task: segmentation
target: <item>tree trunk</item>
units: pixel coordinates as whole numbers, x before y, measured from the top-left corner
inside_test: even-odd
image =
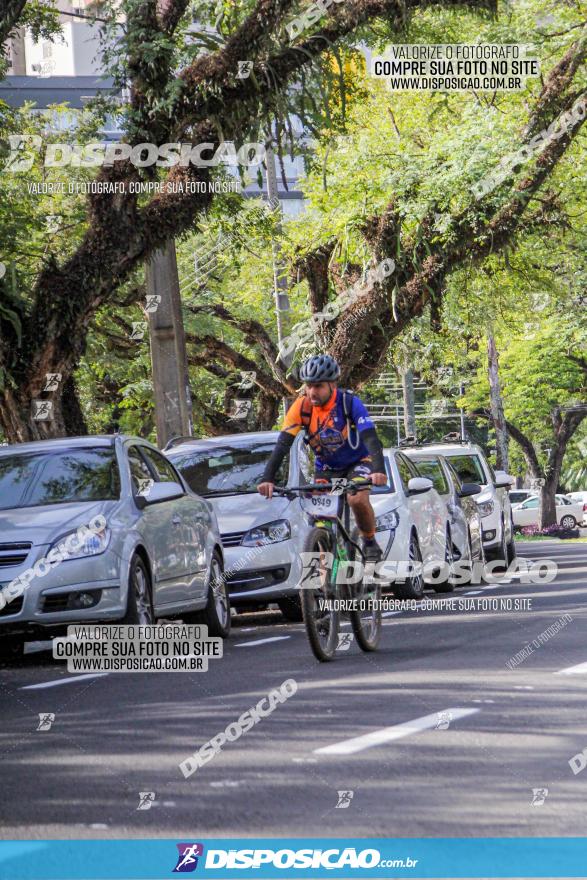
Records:
[[[587,406],[579,404],[567,408],[555,407],[551,413],[554,435],[546,467],[541,467],[536,448],[530,439],[510,421],[505,420],[505,427],[509,434],[519,445],[525,458],[532,481],[532,488],[540,495],[539,526],[542,529],[557,523],[556,510],[556,494],[560,479],[562,464],[569,442],[587,414]],[[491,413],[486,409],[472,413],[473,417],[491,419]]]
[[[508,437],[506,427],[499,375],[499,357],[492,331],[487,332],[488,375],[490,392],[490,411],[496,439],[496,468],[508,472],[509,466]]]
[[[540,489],[540,514],[539,525],[541,529],[557,524],[556,505],[556,493],[558,482],[558,476],[554,480],[551,474],[544,482]]]
[[[0,395],[0,426],[8,443],[13,444],[53,438],[67,435],[63,411],[62,392],[58,391],[43,398],[39,397],[30,397],[23,393],[14,394],[11,389],[6,389]]]
[[[257,430],[262,431],[271,430],[279,419],[280,399],[274,397],[266,393],[262,392],[258,395],[257,424]]]
[[[64,384],[61,403],[65,432],[69,436],[84,436],[88,434],[88,429],[84,415],[79,401],[76,384],[73,377],[69,377]]]

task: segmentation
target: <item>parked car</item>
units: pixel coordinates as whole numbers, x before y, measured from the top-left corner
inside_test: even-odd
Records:
[[[534,494],[531,490],[510,490],[509,495],[510,502],[513,508],[514,504],[518,504],[530,497]]]
[[[582,524],[587,526],[587,491],[580,491],[576,492],[566,493],[567,498],[574,503],[579,502],[583,504],[583,509]]]
[[[154,446],[140,439],[119,435],[48,440],[0,448],[0,578],[4,586],[38,566],[29,586],[0,609],[0,651],[8,654],[20,649],[27,637],[46,638],[72,623],[116,621],[147,624],[159,617],[181,617],[186,621],[207,623],[210,634],[227,637],[230,626],[229,599],[221,578],[224,556],[215,514],[208,503],[192,493],[174,467]],[[77,539],[78,529],[102,516],[107,524],[99,532]],[[76,535],[74,553],[58,558],[65,541]]]
[[[575,492],[565,493],[566,498],[573,502],[580,502],[587,503],[587,491],[579,491]]]
[[[556,494],[556,516],[558,524],[564,528],[573,529],[582,522],[584,505],[581,501],[573,502],[563,495]],[[515,528],[539,524],[539,498],[536,494],[517,505],[513,509],[513,519]]]
[[[446,562],[450,567],[454,560],[453,543],[449,511],[434,487],[432,480],[421,475],[417,467],[401,449],[389,448],[384,450],[387,461],[389,488],[386,493],[379,494],[373,493],[371,499],[376,515],[376,537],[383,552],[383,560],[399,563],[422,563],[423,573],[392,584],[393,593],[400,599],[422,598],[426,582],[432,583],[433,589],[439,593],[454,589],[449,579],[436,583],[440,564]]]
[[[494,471],[488,462],[482,450],[478,445],[467,442],[432,444],[423,447],[429,452],[441,454],[448,460],[464,483],[478,483],[483,491],[475,497],[482,519],[482,536],[485,558],[489,561],[502,561],[507,567],[516,556],[511,504],[507,493],[516,479],[502,471]]]
[[[226,566],[225,576],[232,604],[236,609],[257,608],[276,601],[287,620],[302,620],[298,591],[302,573],[302,562],[299,553],[309,527],[298,500],[275,494],[270,500],[263,497],[256,491],[267,461],[278,438],[278,432],[254,432],[204,439],[185,439],[165,450],[166,455],[194,491],[209,500],[218,519]],[[295,441],[276,477],[276,485],[299,485],[303,479],[300,469],[300,435]]]
[[[478,483],[463,483],[450,461],[442,456],[423,449],[406,449],[407,456],[413,461],[421,475],[432,480],[434,488],[447,507],[455,559],[467,563],[473,573],[475,562],[485,564],[482,536],[482,520],[478,506],[474,499],[482,490]]]

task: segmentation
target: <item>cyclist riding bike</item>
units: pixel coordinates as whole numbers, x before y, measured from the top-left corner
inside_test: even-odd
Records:
[[[305,430],[305,440],[315,452],[315,481],[329,481],[335,478],[370,479],[373,485],[379,486],[387,484],[382,447],[374,425],[363,402],[351,392],[338,388],[340,365],[329,354],[312,356],[301,366],[300,377],[305,384],[304,394],[297,399],[287,413],[278,440],[265,468],[261,483],[257,487],[260,494],[268,498],[272,498],[275,475],[293,443],[295,437],[301,430]],[[375,516],[368,489],[347,497],[362,537],[364,557],[369,561],[378,561],[382,554],[375,538]]]

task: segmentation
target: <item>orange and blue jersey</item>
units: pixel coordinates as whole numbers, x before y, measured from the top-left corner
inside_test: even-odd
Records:
[[[371,455],[360,434],[375,427],[363,402],[357,397],[347,392],[348,410],[348,423],[344,408],[344,390],[336,388],[324,406],[312,406],[305,396],[298,398],[287,412],[281,430],[294,438],[301,430],[306,430],[309,443],[315,454],[315,471],[330,470],[343,470]],[[348,442],[349,422],[351,426],[351,443]]]

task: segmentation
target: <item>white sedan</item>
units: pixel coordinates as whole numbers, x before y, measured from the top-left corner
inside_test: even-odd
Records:
[[[422,574],[417,574],[402,581],[399,567],[400,578],[392,585],[395,596],[402,599],[420,599],[423,594],[425,582],[429,581],[438,593],[454,588],[448,580],[440,582],[438,576],[440,566],[445,562],[451,565],[453,561],[453,548],[447,507],[434,488],[431,480],[421,476],[413,462],[399,449],[390,448],[384,450],[389,481],[387,488],[379,487],[371,493],[371,502],[376,515],[376,537],[383,553],[383,562],[394,563],[422,563]],[[384,570],[380,579],[386,579]]]
[[[572,503],[581,503],[583,507],[582,523],[587,526],[587,491],[579,491],[577,492],[573,492],[567,493],[565,497],[569,499]]]
[[[571,501],[563,495],[556,495],[556,515],[558,524],[565,528],[573,529],[583,521],[583,503]],[[512,508],[514,527],[522,527],[539,524],[539,497],[535,495],[516,505]]]

